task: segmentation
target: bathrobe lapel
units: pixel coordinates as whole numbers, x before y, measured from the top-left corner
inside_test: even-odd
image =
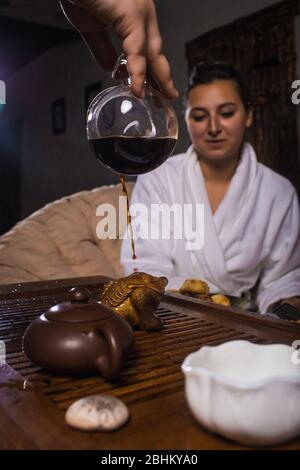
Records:
[[[188,149],[186,161],[184,168],[185,174],[183,178],[185,185],[183,189],[184,199],[184,203],[189,203],[194,205],[198,203],[204,204],[204,244],[203,249],[187,252],[191,259],[191,261],[197,271],[197,278],[199,274],[199,265],[204,279],[210,280],[210,287],[214,290],[220,290],[220,286],[226,292],[232,292],[236,290],[234,279],[230,277],[226,264],[226,254],[225,249],[230,243],[230,239],[232,236],[232,227],[236,224],[247,199],[255,178],[257,165],[255,154],[250,144],[245,144],[243,148],[240,162],[226,194],[214,215],[212,212],[203,177],[196,153],[192,146]]]

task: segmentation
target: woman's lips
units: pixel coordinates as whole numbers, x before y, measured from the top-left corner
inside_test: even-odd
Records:
[[[206,140],[205,142],[211,146],[215,147],[216,146],[221,146],[225,141],[225,139],[220,139],[218,140]]]

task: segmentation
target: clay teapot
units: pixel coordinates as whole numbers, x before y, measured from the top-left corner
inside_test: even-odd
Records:
[[[52,372],[79,375],[86,375],[93,374],[98,370],[105,378],[110,379],[118,375],[125,359],[133,345],[134,335],[131,327],[125,320],[114,313],[111,309],[100,302],[89,302],[90,294],[88,288],[72,288],[68,294],[69,300],[54,306],[31,323],[25,332],[23,342],[24,350],[31,361]]]

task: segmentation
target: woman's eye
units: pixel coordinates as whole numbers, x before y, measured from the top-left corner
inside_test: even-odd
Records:
[[[204,120],[206,116],[204,115],[202,116],[192,116],[192,119],[197,122],[202,121]]]
[[[226,112],[222,112],[221,115],[223,117],[228,118],[233,116],[234,115],[234,111],[230,111]]]

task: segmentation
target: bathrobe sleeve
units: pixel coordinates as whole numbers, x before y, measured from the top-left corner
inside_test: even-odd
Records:
[[[300,295],[300,223],[298,198],[295,190],[293,190],[278,230],[267,255],[263,263],[257,295],[257,302],[261,313],[266,313],[272,304],[282,299],[294,296]],[[273,217],[276,217],[276,204],[274,209]]]
[[[161,180],[162,176],[155,171],[149,174],[139,176],[135,185],[130,202],[130,207],[133,225],[134,237],[138,237],[135,241],[136,260],[132,260],[131,241],[128,237],[123,240],[121,251],[121,264],[126,275],[132,273],[134,268],[147,273],[157,276],[165,276],[170,279],[173,269],[172,257],[171,253],[172,249],[172,240],[168,239],[152,239],[150,230],[155,231],[155,219],[150,221],[151,205],[156,204],[167,203],[166,198],[166,192]]]

